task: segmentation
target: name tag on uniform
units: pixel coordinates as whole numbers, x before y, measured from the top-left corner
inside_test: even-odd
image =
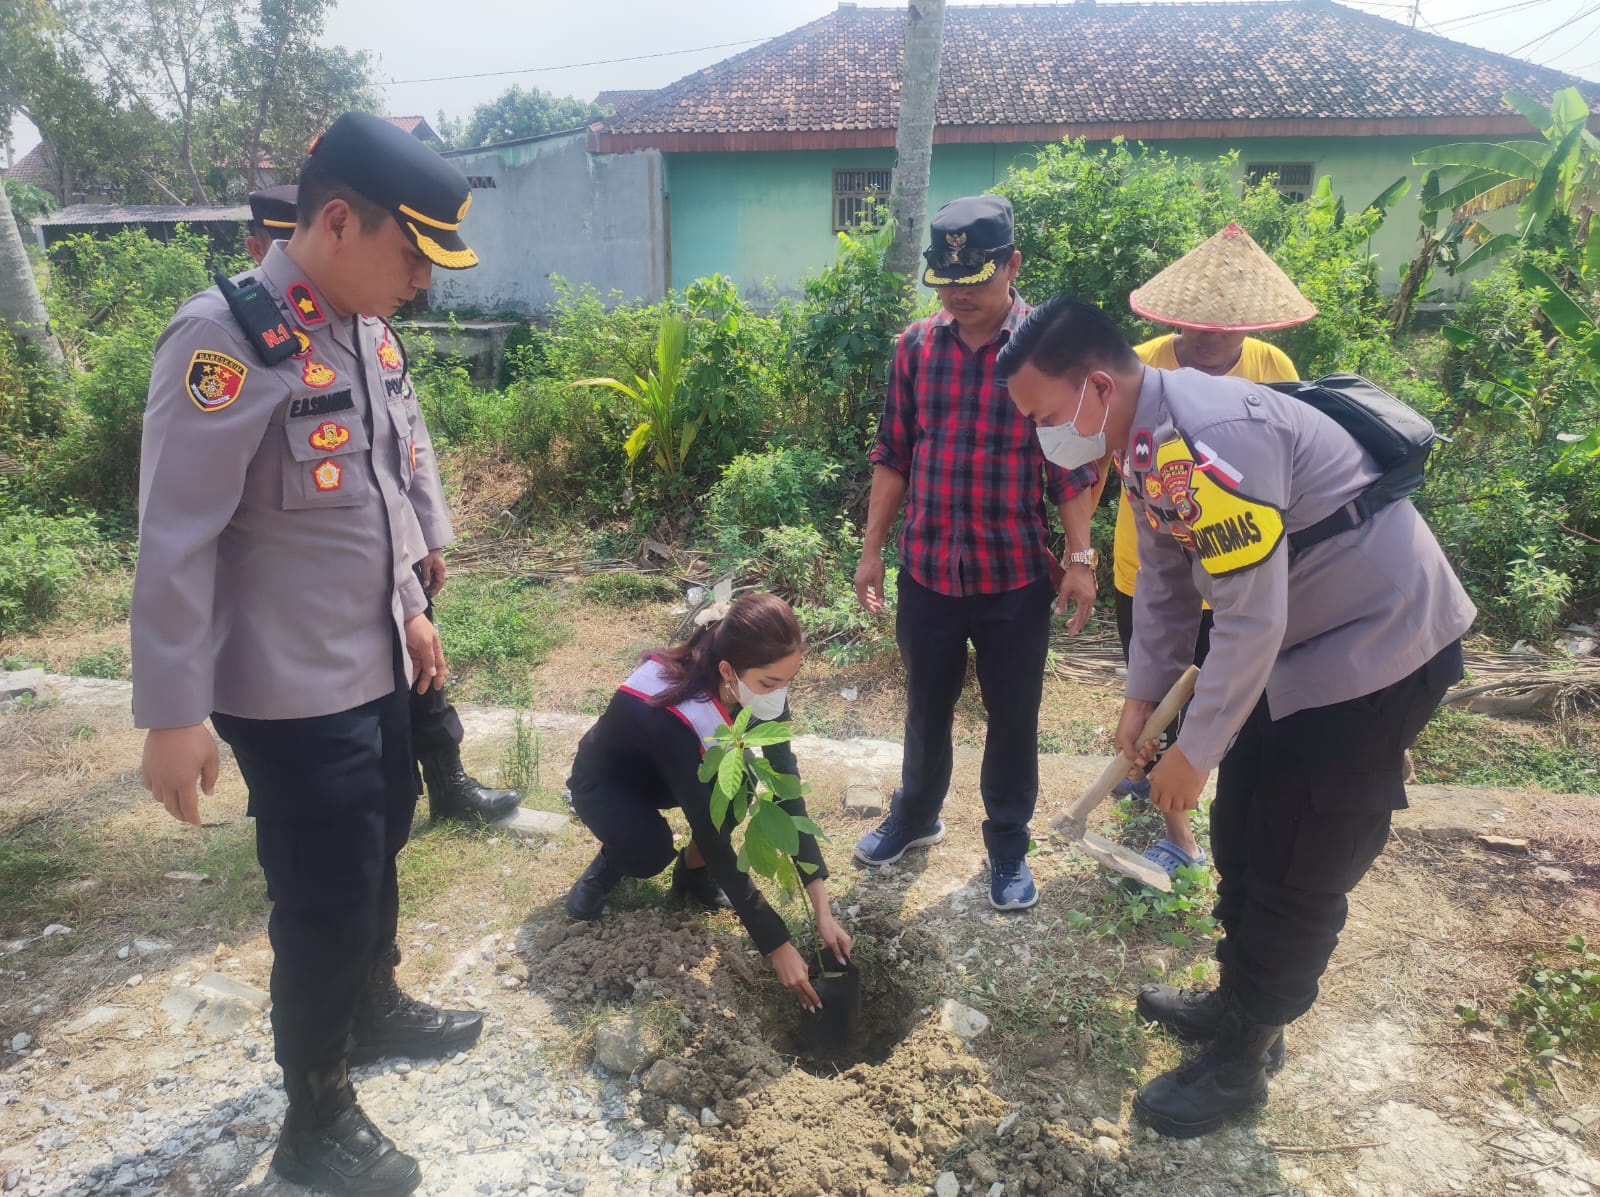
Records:
[[[346,389],[328,394],[299,397],[293,400],[289,410],[289,418],[329,415],[353,409],[354,403],[351,391]]]

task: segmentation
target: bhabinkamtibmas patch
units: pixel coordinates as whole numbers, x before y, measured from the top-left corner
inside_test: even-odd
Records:
[[[1185,526],[1179,542],[1198,554],[1205,570],[1214,577],[1222,577],[1254,567],[1269,558],[1285,534],[1282,513],[1276,506],[1254,499],[1222,481],[1217,470],[1197,466],[1195,454],[1181,433],[1157,447],[1154,473]]]
[[[231,404],[241,392],[248,369],[243,363],[224,353],[206,350],[196,350],[192,356],[186,376],[186,388],[196,406],[207,412],[217,411]]]

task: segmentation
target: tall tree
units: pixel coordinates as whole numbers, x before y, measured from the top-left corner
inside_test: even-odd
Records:
[[[61,352],[49,332],[47,315],[5,188],[0,186],[0,319],[22,343],[34,345],[54,364],[61,364]]]
[[[886,267],[910,281],[919,276],[917,266],[928,223],[926,210],[945,15],[945,0],[914,0],[908,7],[896,139],[896,163],[891,188],[890,211],[896,225],[894,239],[886,258]]]
[[[493,143],[575,128],[600,118],[604,114],[596,105],[570,96],[559,97],[536,87],[527,89],[514,85],[498,98],[475,108],[459,140],[459,148],[472,148]]]

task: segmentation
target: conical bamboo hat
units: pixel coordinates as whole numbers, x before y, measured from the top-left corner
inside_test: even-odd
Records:
[[[1317,316],[1317,308],[1303,295],[1283,271],[1237,223],[1231,223],[1130,294],[1130,307],[1140,315],[1163,324],[1201,331],[1258,331],[1298,325]]]

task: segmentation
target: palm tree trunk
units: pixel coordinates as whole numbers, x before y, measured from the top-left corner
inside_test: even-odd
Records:
[[[890,211],[897,225],[885,265],[909,281],[918,276],[917,266],[926,235],[927,199],[945,14],[945,0],[914,0],[908,7],[896,141],[896,163],[891,188]]]
[[[4,187],[0,185],[0,322],[7,326],[20,342],[36,347],[55,367],[62,364],[62,354],[48,328],[48,314],[42,301],[20,231],[15,221]]]

